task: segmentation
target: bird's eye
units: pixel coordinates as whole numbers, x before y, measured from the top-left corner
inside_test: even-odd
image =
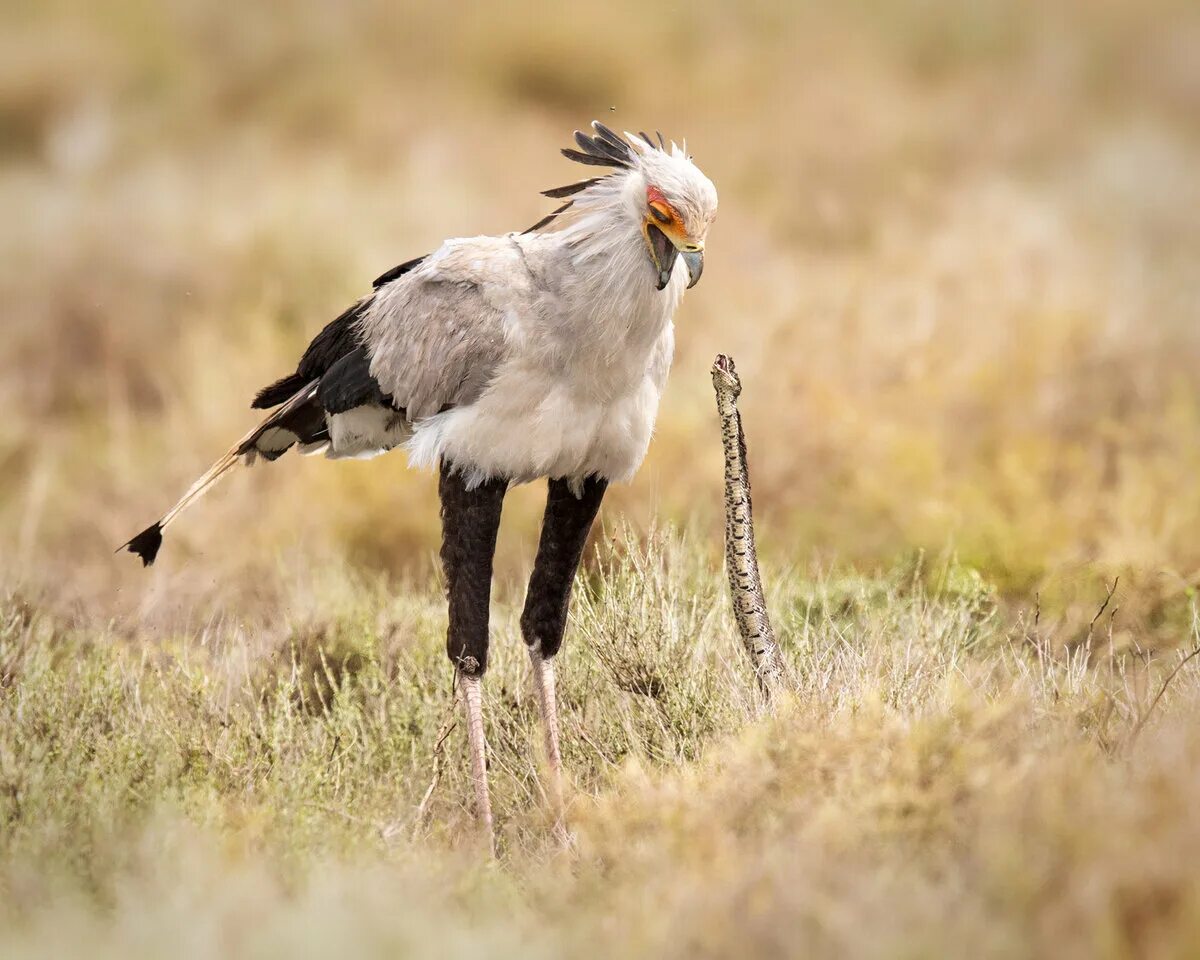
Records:
[[[664,211],[656,204],[650,204],[650,210],[652,214],[659,223],[665,225],[671,223],[672,219],[670,215]]]

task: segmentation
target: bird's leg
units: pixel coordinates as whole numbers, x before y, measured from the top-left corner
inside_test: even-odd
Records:
[[[459,671],[457,677],[467,713],[467,725],[472,777],[476,803],[476,813],[484,832],[490,855],[495,857],[494,829],[487,778],[486,759],[486,743],[483,724],[481,680],[478,676],[469,676]]]
[[[531,657],[534,683],[543,724],[547,757],[551,778],[550,794],[560,826],[562,813],[561,758],[556,698],[554,658],[561,645],[565,628],[572,585],[588,535],[607,486],[607,480],[590,476],[583,484],[577,497],[565,480],[549,480],[548,495],[538,550],[521,619],[522,632]]]
[[[490,852],[494,855],[494,834],[487,782],[486,747],[483,724],[481,679],[487,667],[490,588],[496,540],[507,481],[492,479],[469,490],[462,475],[443,461],[439,481],[443,534],[441,557],[445,573],[449,614],[447,653],[455,668],[466,711],[472,775],[475,789],[476,811]]]
[[[547,761],[551,772],[550,794],[556,817],[560,815],[563,803],[561,779],[561,753],[559,743],[559,731],[557,710],[555,664],[553,658],[547,658],[537,649],[530,647],[529,652],[532,668],[533,682],[543,726]]]

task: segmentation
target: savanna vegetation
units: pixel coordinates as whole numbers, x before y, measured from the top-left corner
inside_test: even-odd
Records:
[[[922,956],[1188,957],[1200,953],[1200,659],[1195,592],[1200,576],[1200,13],[1187,1],[720,3],[421,7],[364,0],[233,7],[195,2],[15,0],[0,15],[0,312],[0,954],[7,956]],[[571,845],[550,830],[535,709],[517,624],[542,491],[516,490],[506,508],[486,693],[500,859],[483,862],[472,829],[463,735],[444,652],[433,477],[406,471],[400,453],[367,464],[288,459],[240,473],[178,525],[153,570],[111,550],[151,519],[252,420],[247,403],[373,276],[451,236],[523,228],[549,209],[536,193],[574,173],[554,151],[590,119],[682,137],[722,194],[704,276],[679,315],[677,360],[649,460],[634,483],[611,494],[579,583],[560,674]],[[769,595],[794,687],[772,715],[763,711],[734,634],[721,574],[720,453],[707,369],[718,349],[737,357]]]

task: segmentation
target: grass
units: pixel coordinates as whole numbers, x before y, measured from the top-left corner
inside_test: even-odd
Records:
[[[512,602],[499,603],[494,664],[485,687],[501,860],[486,866],[474,841],[463,737],[444,659],[437,592],[355,584],[331,620],[290,623],[264,635],[229,623],[146,641],[64,624],[11,597],[2,608],[0,715],[0,879],[8,955],[321,955],[334,948],[362,955],[646,955],[883,956],[950,955],[965,941],[983,956],[1187,956],[1200,941],[1200,887],[1191,868],[1200,834],[1188,812],[1200,798],[1195,667],[1113,647],[1107,611],[1086,644],[1000,611],[984,578],[949,562],[926,572],[907,567],[873,577],[778,578],[770,589],[796,688],[775,715],[764,714],[726,612],[718,555],[668,530],[643,543],[625,533],[606,540],[579,590],[561,670],[565,760],[570,776],[571,849],[555,844],[543,795],[536,714]]]

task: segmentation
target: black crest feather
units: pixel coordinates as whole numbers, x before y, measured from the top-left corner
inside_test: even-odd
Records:
[[[601,157],[610,160],[613,166],[626,167],[630,160],[628,147],[624,145],[618,147],[599,137],[590,137],[577,130],[574,135],[576,142],[584,152],[591,156]]]
[[[616,164],[609,158],[605,156],[596,156],[588,153],[584,153],[570,148],[564,148],[561,152],[563,156],[576,162],[587,165],[611,167],[614,166],[623,166],[626,164]]]
[[[559,215],[564,212],[573,205],[573,201],[568,200],[566,203],[559,207],[530,227],[523,231],[524,234],[532,233],[546,226],[550,223]]]
[[[575,131],[574,140],[578,148],[564,148],[561,153],[569,159],[585,165],[628,169],[634,165],[636,158],[633,145],[623,137],[601,122],[593,121],[592,125],[595,135],[591,136],[581,131]],[[543,191],[543,195],[555,199],[570,197],[600,182],[606,177],[594,177],[574,183]],[[570,202],[553,212],[528,229],[526,233],[535,231],[547,225],[570,206]],[[666,150],[662,135],[658,134],[658,147],[647,133],[639,133],[648,148]]]
[[[600,138],[607,142],[614,147],[627,153],[629,149],[627,142],[607,126],[597,121],[593,121],[593,127]]]
[[[559,199],[571,196],[582,191],[604,179],[603,177],[596,177],[563,186],[542,191],[542,195],[550,198]]]

